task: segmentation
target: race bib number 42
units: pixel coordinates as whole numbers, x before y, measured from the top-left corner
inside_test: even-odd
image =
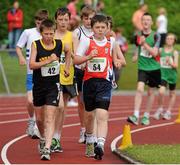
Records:
[[[42,67],[41,68],[41,73],[42,77],[54,76],[59,74],[59,61],[53,61],[53,62]]]
[[[93,58],[92,60],[88,61],[87,68],[88,66],[88,72],[104,72],[105,69],[107,64],[107,59],[102,57],[103,58],[100,57],[96,57],[98,58]]]

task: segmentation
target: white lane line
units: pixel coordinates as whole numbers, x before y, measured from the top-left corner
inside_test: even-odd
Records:
[[[0,122],[0,124],[4,124],[15,123],[27,121],[29,120],[26,118],[22,119],[20,119],[12,120],[4,121]]]
[[[2,162],[3,160],[4,164],[9,165],[11,164],[8,159],[7,156],[7,152],[9,147],[14,143],[15,143],[20,140],[28,136],[26,135],[28,134],[24,134],[24,135],[18,137],[12,140],[5,144],[3,148],[2,149],[1,154]],[[63,126],[63,128],[71,127],[75,126],[79,126],[81,124],[79,123],[75,123],[73,124],[68,124]]]
[[[5,116],[12,115],[16,115],[27,114],[27,112],[21,112],[23,111],[19,112],[10,112],[4,113],[0,113],[0,116]]]
[[[4,163],[4,164],[8,165],[12,164],[8,161],[7,156],[7,151],[9,147],[10,146],[17,141],[27,136],[26,134],[23,135],[18,137],[12,140],[6,144],[3,148],[1,152],[1,156],[2,160]]]
[[[136,132],[139,132],[145,130],[154,128],[166,126],[174,124],[174,122],[168,122],[170,123],[166,123],[154,125],[141,128],[137,129],[131,131],[131,135],[132,134]],[[121,134],[121,135],[115,138],[111,143],[111,151],[113,152],[117,149],[116,146],[117,142],[122,138],[123,134]]]

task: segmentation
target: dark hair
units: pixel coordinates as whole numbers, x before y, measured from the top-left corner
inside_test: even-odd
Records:
[[[67,9],[69,8],[64,7],[60,8],[57,9],[54,17],[55,17],[56,20],[59,15],[63,15],[68,14],[69,18],[71,17],[71,14],[69,10]]]
[[[150,16],[152,19],[152,15],[150,13],[146,12],[147,13],[144,13],[142,17],[145,16]]]
[[[112,30],[113,26],[113,20],[111,16],[107,16],[108,23],[110,24],[110,27]]]
[[[54,28],[55,30],[54,22],[53,21],[49,19],[45,19],[44,22],[43,20],[40,26],[40,32],[43,32],[44,28]]]
[[[108,27],[108,21],[106,16],[102,15],[96,15],[92,18],[91,23],[91,27],[93,27],[95,23],[100,22],[101,23],[105,23]]]
[[[34,18],[37,20],[41,20],[48,19],[49,15],[49,14],[48,10],[44,9],[41,9],[37,11]]]

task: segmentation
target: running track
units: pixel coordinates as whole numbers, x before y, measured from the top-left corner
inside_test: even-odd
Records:
[[[120,164],[125,162],[116,156],[110,151],[112,146],[118,147],[121,141],[120,140],[123,129],[125,124],[127,124],[126,119],[128,115],[132,114],[133,104],[134,100],[134,96],[129,95],[124,96],[120,95],[118,96],[113,96],[111,106],[109,112],[110,112],[109,123],[109,130],[107,139],[106,143],[105,154],[102,161],[98,161],[91,158],[86,158],[84,155],[85,145],[77,143],[79,135],[79,120],[77,112],[77,108],[68,108],[67,112],[67,116],[64,127],[63,131],[62,140],[63,153],[58,153],[52,154],[50,162],[41,161],[38,152],[37,148],[38,140],[33,140],[25,135],[25,131],[28,117],[25,105],[25,97],[0,97],[0,145],[1,153],[0,164],[8,163],[17,164],[42,164],[46,163],[59,164]],[[162,143],[166,144],[179,143],[180,136],[179,125],[173,123],[177,116],[179,106],[178,102],[180,102],[180,96],[178,96],[173,112],[173,119],[170,121],[165,121],[161,120],[159,121],[151,120],[151,125],[147,127],[140,126],[135,126],[131,125],[133,143],[137,144],[154,143]],[[144,110],[146,98],[144,98],[142,108],[142,113]],[[157,107],[156,101],[153,108],[153,112]],[[165,99],[168,100],[168,97]]]

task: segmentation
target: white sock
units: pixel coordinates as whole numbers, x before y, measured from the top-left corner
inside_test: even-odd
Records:
[[[86,133],[86,143],[94,143],[94,138],[93,134],[90,134]]]
[[[150,115],[149,112],[145,112],[144,114],[144,118],[145,117],[149,118]]]
[[[85,132],[86,131],[85,127],[81,127],[80,131],[83,132]]]
[[[163,108],[161,107],[160,107],[156,110],[161,113],[162,111],[163,113]]]
[[[105,138],[101,137],[98,137],[97,140],[97,145],[104,147],[105,142]]]
[[[134,117],[135,115],[138,119],[139,117],[139,112],[140,114],[139,110],[134,110]]]
[[[53,138],[60,140],[60,134],[56,132],[55,132],[53,136]]]

